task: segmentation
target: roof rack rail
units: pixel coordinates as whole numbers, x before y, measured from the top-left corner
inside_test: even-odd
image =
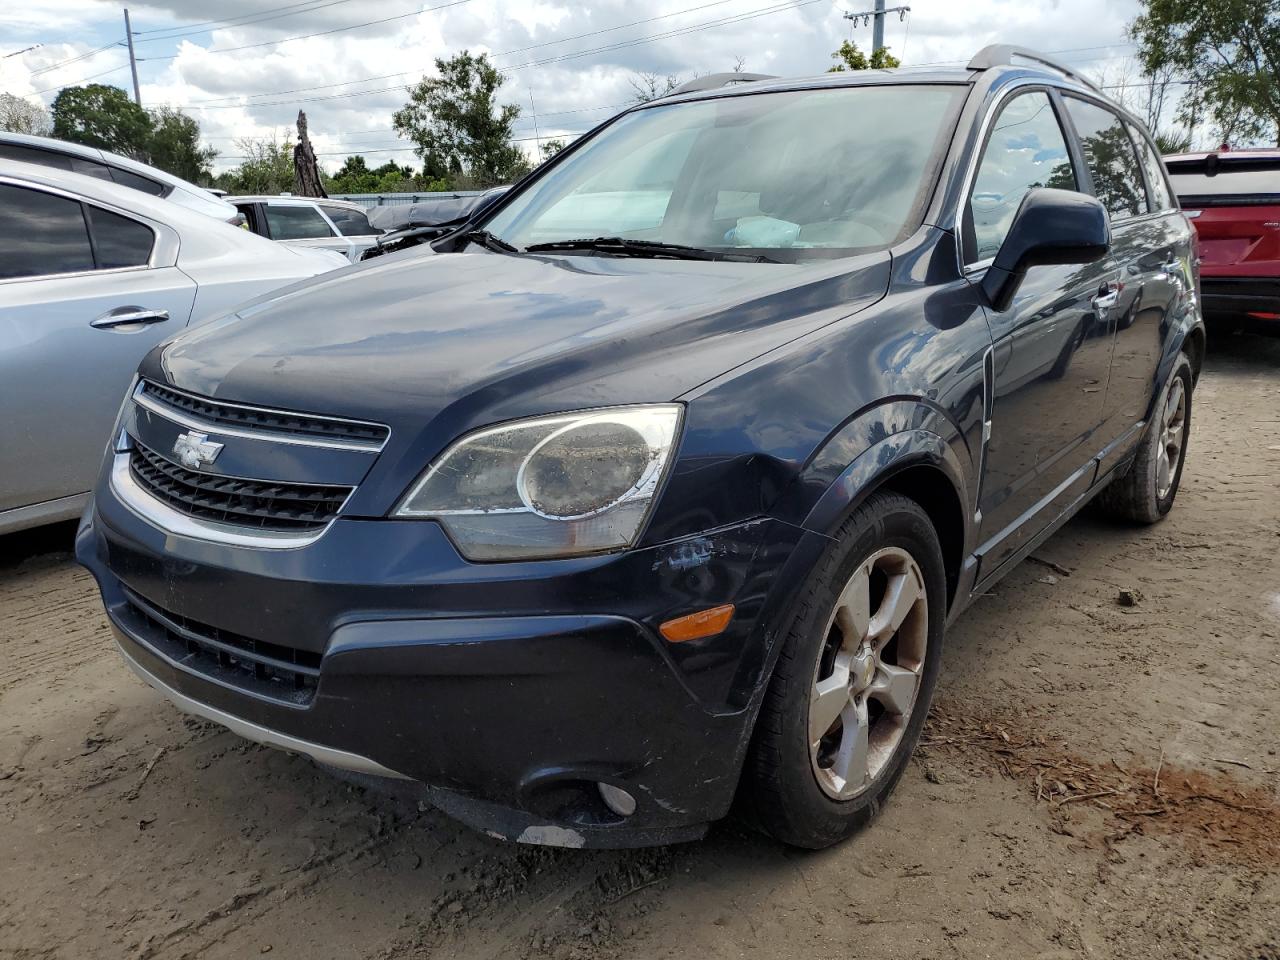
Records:
[[[1101,94],[1103,92],[1100,86],[1071,67],[1046,55],[1031,49],[1007,44],[993,44],[981,49],[968,64],[968,70],[985,70],[993,67],[1015,65],[1015,57],[1032,61],[1055,70]]]
[[[688,93],[708,91],[738,84],[777,79],[775,75],[770,75],[736,72],[724,72],[711,74],[695,78],[678,86],[665,95],[664,98]]]

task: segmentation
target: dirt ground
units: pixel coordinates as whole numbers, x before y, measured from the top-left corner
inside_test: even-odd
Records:
[[[186,719],[125,670],[112,648],[93,583],[70,559],[68,527],[0,539],[0,956],[25,958],[276,957],[335,958],[850,958],[1280,958],[1280,341],[1235,337],[1215,345],[1195,399],[1190,456],[1176,510],[1152,529],[1121,528],[1089,514],[1076,519],[964,616],[950,636],[938,705],[921,753],[877,824],[840,848],[816,854],[787,850],[728,822],[696,844],[637,852],[585,852],[505,846],[425,811],[337,782],[301,759],[251,745],[214,726]],[[1138,592],[1132,607],[1117,601],[1122,589]]]

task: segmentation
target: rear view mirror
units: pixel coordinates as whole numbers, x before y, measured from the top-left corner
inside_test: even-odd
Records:
[[[1111,241],[1109,219],[1106,210],[1096,198],[1078,192],[1046,188],[1037,188],[1028,192],[1014,217],[1007,236],[981,282],[983,290],[994,309],[1002,311],[1008,308],[1028,269],[1041,265],[1091,263],[1107,254]]]

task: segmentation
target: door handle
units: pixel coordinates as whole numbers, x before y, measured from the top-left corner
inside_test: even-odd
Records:
[[[151,324],[167,321],[169,317],[169,311],[161,309],[151,309],[134,306],[126,306],[113,309],[90,321],[90,326],[99,329],[108,329],[120,326],[136,324]]]
[[[1121,290],[1121,285],[1113,283],[1104,283],[1100,288],[1097,295],[1091,300],[1091,304],[1095,311],[1101,314],[1106,312],[1117,304]]]

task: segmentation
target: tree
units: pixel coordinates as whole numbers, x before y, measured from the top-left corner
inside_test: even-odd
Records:
[[[308,197],[325,198],[327,194],[323,185],[321,172],[309,137],[306,113],[300,110],[297,119],[297,128],[298,142],[293,149],[294,183],[293,191],[296,195]]]
[[[549,160],[565,149],[567,145],[566,141],[559,139],[552,139],[541,144],[541,154],[543,162]]]
[[[217,155],[217,150],[200,146],[200,126],[192,117],[175,108],[164,106],[150,110],[151,134],[148,145],[149,163],[169,173],[195,183],[207,183],[212,181],[210,165]]]
[[[636,103],[647,103],[668,95],[685,81],[678,75],[670,74],[663,76],[654,73],[642,72],[628,80],[632,89],[631,102]]]
[[[466,50],[449,59],[436,58],[437,77],[426,77],[408,91],[410,99],[392,118],[397,131],[417,145],[426,177],[433,178],[445,174],[455,179],[462,175],[485,187],[514,180],[528,170],[528,162],[521,150],[512,143],[512,123],[521,115],[519,106],[496,104],[496,92],[506,80],[483,53],[474,57]]]
[[[152,119],[120,88],[104,84],[66,87],[59,92],[52,105],[53,137],[106,150],[144,161],[148,158],[152,126]]]
[[[883,47],[876,50],[869,57],[862,52],[855,42],[846,39],[831,56],[837,63],[826,72],[840,72],[873,69],[883,69],[901,67],[901,61],[891,54],[888,47]]]
[[[1224,139],[1254,140],[1266,137],[1280,144],[1280,0],[1143,0],[1143,11],[1130,26],[1130,34],[1139,46],[1139,57],[1148,73],[1172,69],[1186,81],[1186,91],[1180,101],[1178,119],[1191,129],[1205,116],[1216,125]]]
[[[218,176],[214,181],[218,187],[234,194],[276,194],[291,191],[293,183],[293,138],[291,134],[286,140],[241,138],[235,141],[237,151],[243,159],[239,166]]]
[[[43,106],[8,93],[0,93],[0,130],[8,132],[41,136],[48,136],[51,131],[51,121],[48,113]]]

